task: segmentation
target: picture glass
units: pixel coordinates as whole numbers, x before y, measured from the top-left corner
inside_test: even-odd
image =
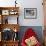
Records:
[[[37,14],[37,8],[24,8],[24,18],[33,19],[31,18],[36,18]]]
[[[2,15],[9,15],[9,10],[2,10]]]

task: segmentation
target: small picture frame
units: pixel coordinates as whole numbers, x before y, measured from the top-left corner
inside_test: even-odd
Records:
[[[24,18],[27,19],[36,19],[37,17],[37,8],[24,8]]]
[[[9,10],[2,10],[2,15],[9,15]]]

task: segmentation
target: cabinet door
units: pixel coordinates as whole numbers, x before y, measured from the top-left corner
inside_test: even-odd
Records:
[[[10,42],[6,43],[7,42],[3,43],[3,46],[18,46],[18,42]]]
[[[44,26],[46,26],[46,0],[43,0],[43,1],[44,6],[43,4],[44,11]]]
[[[46,0],[43,0],[43,4],[44,14],[44,42],[45,46],[46,46]]]

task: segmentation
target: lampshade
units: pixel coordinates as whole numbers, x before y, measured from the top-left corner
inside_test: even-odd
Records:
[[[14,32],[17,32],[17,29],[15,27]]]

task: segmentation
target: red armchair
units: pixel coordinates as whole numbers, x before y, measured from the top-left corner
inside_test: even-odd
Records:
[[[23,46],[27,46],[26,42],[24,41],[27,39],[32,38],[32,36],[35,37],[37,42],[34,46],[41,46],[40,42],[38,41],[36,37],[37,37],[36,33],[32,30],[34,29],[28,28],[30,29],[27,29],[25,33],[23,38],[22,39],[21,45]],[[31,45],[30,44],[30,46],[31,46]]]

